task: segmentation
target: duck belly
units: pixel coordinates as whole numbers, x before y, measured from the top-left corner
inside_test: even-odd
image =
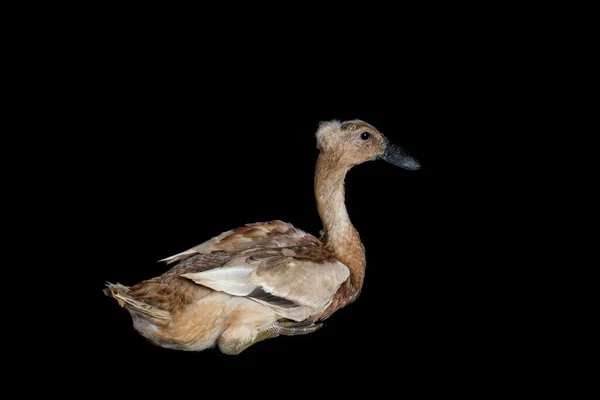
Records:
[[[186,309],[174,316],[168,321],[150,319],[135,312],[131,312],[135,329],[143,336],[156,345],[166,348],[188,351],[200,351],[214,347],[218,343],[221,351],[232,346],[251,344],[256,340],[258,334],[277,320],[278,316],[273,310],[247,298],[237,297],[221,292],[213,291],[206,296],[189,305]]]
[[[225,328],[228,317],[228,309],[232,299],[230,295],[220,292],[213,292],[192,303],[184,309],[172,316],[169,321],[154,320],[142,317],[137,318],[132,311],[134,327],[140,334],[156,345],[166,348],[189,351],[201,351],[215,346],[217,340]]]

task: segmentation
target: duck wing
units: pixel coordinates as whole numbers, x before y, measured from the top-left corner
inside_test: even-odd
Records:
[[[168,262],[184,260],[197,254],[209,254],[213,252],[228,252],[231,256],[227,262],[216,268],[188,271],[179,275],[200,285],[235,296],[246,297],[270,307],[280,316],[296,321],[302,321],[325,310],[340,286],[349,276],[349,269],[333,257],[318,239],[282,221],[272,221],[265,223],[251,224],[222,234],[187,251],[165,259]]]
[[[247,224],[241,227],[223,233],[188,250],[160,260],[169,264],[186,259],[197,254],[209,254],[218,251],[222,251],[230,253],[238,252],[250,249],[265,248],[278,248],[302,245],[317,244],[322,244],[315,237],[302,231],[289,224],[279,220]]]

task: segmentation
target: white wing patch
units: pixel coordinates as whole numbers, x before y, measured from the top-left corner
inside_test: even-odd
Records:
[[[246,296],[271,308],[283,317],[298,321],[301,321],[326,309],[340,286],[349,276],[349,270],[345,265],[333,259],[318,259],[297,258],[294,251],[286,248],[257,253],[254,249],[251,256],[246,251],[221,267],[197,273],[189,273],[182,275],[198,284],[236,296]]]
[[[197,273],[188,273],[180,276],[190,279],[196,283],[210,288],[217,291],[221,291],[236,296],[246,296],[255,290],[257,286],[249,281],[248,276],[254,269],[248,266],[241,267],[223,267]]]

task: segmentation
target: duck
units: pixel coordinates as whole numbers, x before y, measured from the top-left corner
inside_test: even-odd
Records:
[[[314,188],[318,213],[324,226],[318,238],[280,220],[247,224],[225,232],[192,248],[161,260],[172,266],[166,273],[130,286],[107,283],[104,292],[130,313],[135,330],[153,344],[170,349],[189,351],[200,351],[216,347],[224,354],[237,355],[257,343],[271,338],[309,334],[321,328],[324,321],[338,310],[354,302],[359,295],[364,282],[366,265],[365,249],[346,209],[344,185],[346,175],[351,168],[365,162],[380,159],[408,170],[418,170],[421,164],[371,125],[361,120],[337,121],[320,122],[316,134],[318,154],[315,172]]]

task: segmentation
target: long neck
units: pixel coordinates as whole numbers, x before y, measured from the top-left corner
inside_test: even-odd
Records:
[[[350,270],[349,286],[347,295],[353,300],[359,293],[363,283],[366,264],[364,249],[358,233],[351,222],[345,205],[344,182],[348,168],[340,165],[334,160],[320,154],[317,161],[315,180],[315,189],[318,211],[324,226],[324,241],[327,248],[336,258],[347,266]]]

